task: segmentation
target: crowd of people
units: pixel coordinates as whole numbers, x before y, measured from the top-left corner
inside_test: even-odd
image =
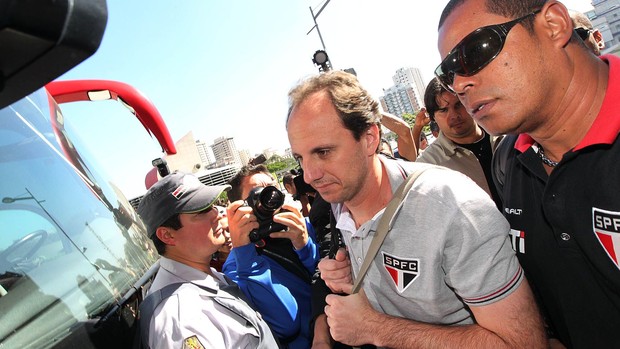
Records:
[[[246,165],[224,186],[204,186],[195,176],[175,171],[150,187],[137,209],[161,257],[160,267],[140,311],[142,345],[152,348],[558,348],[615,348],[620,346],[620,179],[620,99],[620,58],[600,54],[603,38],[587,19],[554,0],[449,0],[439,20],[439,51],[443,59],[426,89],[423,108],[412,127],[398,117],[383,111],[352,73],[331,70],[304,79],[290,90],[286,128],[292,152],[303,171],[299,176],[314,189],[311,200],[295,186],[294,173],[284,177],[285,194],[264,165]],[[382,125],[397,134],[397,153],[383,137]],[[423,128],[430,124],[436,141],[427,146]],[[229,207],[219,209],[214,203],[226,191]]]

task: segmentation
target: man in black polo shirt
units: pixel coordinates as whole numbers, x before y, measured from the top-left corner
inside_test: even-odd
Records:
[[[439,48],[443,61],[435,72],[442,83],[455,92],[475,120],[491,134],[509,134],[495,153],[495,173],[503,203],[503,211],[510,223],[512,243],[540,301],[551,333],[567,347],[584,348],[611,348],[620,346],[620,139],[620,58],[613,56],[597,57],[588,50],[575,32],[567,8],[556,1],[532,0],[450,0],[439,22]]]

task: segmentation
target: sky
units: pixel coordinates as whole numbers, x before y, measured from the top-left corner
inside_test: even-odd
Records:
[[[282,151],[289,147],[284,124],[287,110],[287,93],[301,78],[319,72],[311,60],[315,51],[323,48],[316,29],[308,33],[315,26],[310,7],[317,13],[326,0],[248,0],[226,1],[204,0],[108,0],[108,23],[100,48],[92,56],[57,80],[102,79],[122,81],[136,87],[153,102],[162,115],[175,142],[191,131],[194,137],[210,144],[220,136],[233,137],[238,149],[248,149],[252,156],[268,148]],[[361,83],[377,99],[393,84],[392,77],[400,67],[413,67],[420,69],[424,82],[428,82],[440,60],[437,48],[437,22],[447,0],[331,0],[316,18],[326,49],[334,69],[354,68]],[[152,168],[151,160],[162,156],[161,148],[134,117],[115,102],[82,102],[61,105],[65,118],[75,124],[78,132],[114,183],[131,199],[145,193],[144,176]],[[568,8],[583,11],[593,9],[589,0],[562,0]]]

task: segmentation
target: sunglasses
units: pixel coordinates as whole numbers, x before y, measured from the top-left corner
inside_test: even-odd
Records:
[[[594,30],[583,27],[577,27],[579,28],[575,28],[574,30],[578,35],[581,39],[582,41],[586,41]]]
[[[435,75],[444,88],[449,91],[454,93],[453,84],[455,75],[468,76],[473,76],[485,67],[497,57],[502,50],[509,32],[515,25],[528,18],[537,14],[541,10],[537,10],[524,16],[505,23],[491,25],[479,28],[469,34],[458,43],[448,54],[435,71]]]

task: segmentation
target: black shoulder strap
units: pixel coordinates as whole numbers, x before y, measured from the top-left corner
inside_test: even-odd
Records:
[[[257,253],[262,254],[271,258],[287,270],[309,284],[311,283],[312,277],[303,264],[294,250],[294,248],[290,240],[286,239],[266,238],[264,247],[256,247]]]

